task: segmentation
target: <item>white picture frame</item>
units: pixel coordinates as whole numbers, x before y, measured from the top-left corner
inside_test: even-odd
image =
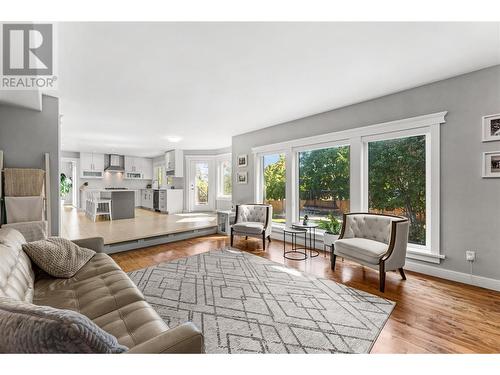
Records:
[[[489,152],[484,152],[482,160],[483,164],[483,169],[482,178],[500,178],[500,151],[491,151]]]
[[[242,155],[238,155],[237,160],[237,166],[240,167],[246,167],[248,164],[248,155],[246,154],[240,154]]]
[[[236,177],[238,185],[239,184],[247,184],[248,182],[248,172],[246,171],[244,172],[237,172]]]
[[[500,114],[495,114],[482,117],[482,138],[483,142],[500,141]]]

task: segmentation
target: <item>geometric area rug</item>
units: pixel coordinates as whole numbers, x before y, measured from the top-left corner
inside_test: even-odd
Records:
[[[394,307],[395,303],[371,294],[325,279],[302,273],[297,270],[245,252],[230,248],[203,253],[128,273],[130,277],[143,293],[146,299],[171,328],[187,321],[193,321],[204,333],[205,353],[368,353],[373,345]]]

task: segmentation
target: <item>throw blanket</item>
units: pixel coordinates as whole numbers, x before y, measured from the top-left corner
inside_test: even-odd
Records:
[[[44,201],[42,196],[26,197],[9,197],[5,197],[6,219],[7,223],[13,223],[37,221],[44,221]]]
[[[8,168],[5,168],[3,172],[4,174],[4,196],[9,197],[30,197],[43,195],[44,179],[45,172],[40,169],[9,168]]]

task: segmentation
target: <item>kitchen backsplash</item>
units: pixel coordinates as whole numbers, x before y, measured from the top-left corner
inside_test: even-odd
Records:
[[[105,172],[103,179],[86,179],[80,178],[80,187],[83,183],[88,182],[88,187],[91,188],[119,187],[125,187],[129,189],[145,189],[147,184],[151,184],[151,180],[145,180],[123,179],[123,173],[115,173]]]

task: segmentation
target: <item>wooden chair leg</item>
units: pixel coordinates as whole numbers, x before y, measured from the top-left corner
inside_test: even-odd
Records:
[[[248,240],[248,236],[245,236],[245,240]]]
[[[271,237],[269,234],[268,239],[269,240],[267,241],[272,242],[271,240]]]
[[[230,243],[231,248],[233,246],[234,236],[233,231],[231,228]]]
[[[332,252],[331,255],[331,268],[334,272],[335,271],[336,259],[337,256]]]
[[[403,280],[406,280],[406,276],[404,272],[404,269],[402,268],[400,268],[398,269],[401,276]]]
[[[265,252],[266,248],[266,242],[265,233],[262,234],[263,249]]]
[[[380,286],[379,288],[381,293],[385,292],[385,262],[381,262],[379,266],[379,270]]]

